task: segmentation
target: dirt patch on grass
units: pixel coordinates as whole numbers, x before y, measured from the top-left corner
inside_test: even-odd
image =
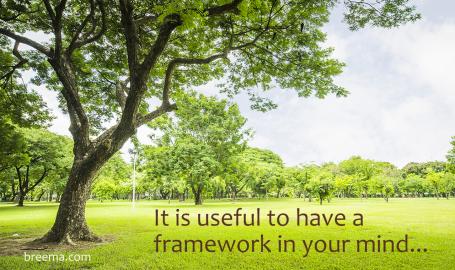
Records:
[[[90,249],[99,246],[107,244],[113,242],[116,238],[112,235],[106,235],[102,237],[103,241],[101,242],[97,242],[79,241],[74,243],[77,245],[65,245],[54,243],[38,243],[33,241],[37,238],[24,237],[20,237],[0,238],[0,256],[13,256],[22,255],[26,252],[39,252],[43,251],[47,252],[64,251],[76,251]]]

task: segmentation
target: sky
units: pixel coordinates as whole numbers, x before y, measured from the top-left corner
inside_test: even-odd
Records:
[[[255,134],[248,144],[252,146],[269,149],[280,155],[288,166],[315,162],[319,163],[332,161],[337,162],[355,155],[375,160],[388,161],[400,167],[410,162],[420,162],[436,160],[445,160],[445,156],[450,147],[450,138],[455,135],[455,17],[455,0],[420,0],[415,2],[423,19],[415,23],[406,25],[396,29],[367,28],[352,33],[342,21],[342,12],[337,8],[332,15],[330,22],[324,29],[327,34],[327,46],[335,47],[334,56],[347,64],[343,73],[335,79],[337,84],[346,88],[351,93],[345,98],[328,97],[322,100],[315,98],[300,98],[291,90],[275,89],[270,96],[278,105],[277,109],[265,113],[252,111],[246,97],[240,96],[234,100],[239,104],[242,114],[248,118],[246,126],[254,130]],[[50,129],[55,132],[68,135],[69,120],[57,108],[55,94],[46,91],[45,99],[57,117]],[[137,135],[143,143],[149,143],[148,136],[151,132],[146,128],[140,128]],[[201,92],[211,95],[216,95],[215,83],[199,88]],[[123,153],[132,145],[128,144],[122,149]]]

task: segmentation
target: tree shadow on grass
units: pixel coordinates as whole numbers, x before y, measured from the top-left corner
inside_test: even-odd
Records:
[[[75,251],[91,249],[100,246],[111,243],[115,240],[115,236],[111,235],[106,235],[102,237],[103,241],[99,242],[81,241],[75,242],[76,245],[67,245],[55,243],[41,243],[34,241],[37,237],[16,237],[0,238],[0,256],[13,256],[22,255],[26,252],[40,252],[45,251],[46,253],[51,252],[56,252],[60,251],[64,252],[69,251]]]

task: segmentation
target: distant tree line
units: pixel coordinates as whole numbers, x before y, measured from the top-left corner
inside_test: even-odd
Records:
[[[455,194],[455,136],[445,162],[439,161],[420,163],[410,163],[400,169],[388,162],[370,160],[355,156],[338,163],[310,164],[289,167],[284,164],[280,156],[269,150],[249,147],[247,143],[251,136],[251,131],[245,128],[246,119],[241,115],[237,105],[222,100],[193,93],[178,96],[181,105],[174,115],[163,116],[148,127],[158,130],[161,135],[152,138],[154,145],[135,144],[138,155],[137,170],[136,199],[162,200],[193,200],[195,204],[202,204],[205,199],[274,198],[302,198],[309,201],[328,202],[334,198],[383,198],[386,202],[393,198],[430,197],[448,199]],[[17,122],[5,118],[0,124],[0,138],[2,142],[0,157],[0,197],[2,201],[15,201],[21,207],[25,200],[58,201],[64,189],[71,167],[73,145],[69,138],[49,132],[42,126],[19,127]],[[117,153],[100,170],[92,187],[90,198],[100,200],[132,200],[132,166]]]
[[[247,142],[252,132],[244,128],[246,120],[241,116],[237,106],[193,93],[182,97],[182,105],[173,117],[162,117],[151,127],[160,130],[162,136],[154,137],[154,146],[142,146],[137,149],[139,153],[137,199],[194,200],[195,204],[202,204],[204,199],[223,199],[282,197],[297,198],[330,202],[331,198],[383,198],[388,202],[390,198],[431,197],[448,199],[455,194],[455,136],[452,143],[453,149],[447,154],[447,162],[437,161],[421,163],[409,163],[401,169],[390,163],[365,159],[355,156],[338,163],[308,164],[290,167],[285,166],[280,156],[268,150],[248,147]],[[127,198],[131,191],[125,188],[128,184],[120,182],[113,177],[104,177],[105,181],[96,183],[93,194],[97,198],[108,199],[107,193],[112,195],[109,199]],[[126,177],[128,169],[124,175],[127,183],[132,183]]]
[[[449,199],[455,195],[455,175],[448,163],[442,162],[410,163],[400,169],[387,162],[380,162],[366,159],[356,156],[337,164],[333,163],[303,165],[291,167],[284,166],[279,156],[270,151],[256,148],[248,148],[233,159],[231,163],[219,174],[204,179],[202,194],[197,194],[191,186],[192,180],[184,172],[172,171],[173,175],[180,175],[176,178],[166,174],[156,174],[150,173],[146,162],[140,175],[138,188],[137,199],[154,199],[179,200],[194,199],[196,204],[202,203],[200,197],[211,199],[266,198],[270,197],[281,198],[303,198],[309,201],[329,202],[333,198],[382,198],[387,202],[392,198],[405,198],[428,197]],[[157,152],[167,151],[161,148],[153,148],[153,160]]]

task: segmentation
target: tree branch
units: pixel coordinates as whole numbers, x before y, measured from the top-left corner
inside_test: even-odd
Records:
[[[84,20],[78,29],[73,37],[71,42],[67,49],[67,53],[70,53],[76,49],[82,47],[99,39],[100,39],[106,30],[106,16],[104,4],[102,0],[97,0],[96,3],[97,4],[101,14],[101,29],[96,34],[92,35],[95,30],[97,26],[96,20],[94,19],[96,6],[94,0],[90,0],[90,12],[88,16]],[[81,33],[88,23],[89,20],[92,20],[92,30],[87,34],[85,39],[79,40],[80,35]]]
[[[172,76],[175,69],[178,65],[199,64],[207,64],[217,59],[227,57],[228,52],[230,51],[229,46],[225,51],[225,52],[217,54],[204,58],[176,58],[170,61],[167,67],[166,71],[164,84],[163,89],[162,100],[163,104],[169,104],[169,94]]]
[[[162,25],[161,25],[157,39],[142,63],[136,68],[137,60],[136,49],[137,43],[135,43],[128,45],[132,41],[127,41],[129,60],[133,66],[134,67],[129,66],[130,70],[130,86],[129,93],[126,99],[125,104],[124,111],[118,127],[119,130],[128,130],[133,128],[136,126],[135,121],[137,120],[136,116],[141,99],[146,89],[146,82],[149,76],[150,70],[153,68],[168,42],[171,34],[176,27],[182,24],[182,21],[179,15],[175,14],[171,14],[166,17]],[[135,30],[134,23],[132,20],[132,13],[129,18],[125,16],[129,14],[122,11],[122,19],[123,17],[125,27],[130,27],[130,23],[134,26],[131,28]],[[127,38],[130,34],[125,33]],[[161,108],[165,110],[167,106]],[[124,2],[129,0],[120,0]],[[134,58],[130,61],[130,57]]]
[[[56,22],[55,21],[55,14],[54,10],[51,5],[49,0],[43,0],[44,3],[49,17],[50,18],[52,23]]]
[[[112,135],[115,142],[123,140],[124,134],[131,132],[137,127],[145,123],[154,119],[164,113],[174,110],[177,107],[169,102],[169,91],[172,73],[179,61],[189,61],[188,64],[208,63],[218,58],[225,56],[227,52],[204,59],[178,59],[168,67],[166,74],[165,83],[163,91],[163,102],[159,108],[152,112],[144,116],[137,116],[137,111],[143,95],[146,90],[146,83],[149,77],[150,72],[154,67],[169,41],[171,35],[174,30],[184,22],[179,14],[170,14],[165,17],[159,29],[157,37],[153,45],[144,58],[141,64],[138,64],[138,54],[137,50],[138,46],[137,30],[133,14],[133,6],[130,0],[119,0],[121,13],[121,18],[127,45],[127,49],[130,78],[130,89],[126,100],[123,113],[120,121]],[[207,9],[208,16],[216,16],[228,12],[235,11],[242,0],[234,0],[233,2]]]
[[[171,14],[166,16],[163,23],[160,28],[158,36],[154,44],[151,49],[146,56],[142,64],[140,69],[142,74],[148,74],[155,64],[158,58],[161,54],[166,46],[171,34],[176,27],[180,26],[183,22],[179,14]]]
[[[238,5],[244,0],[235,0],[230,3],[214,7],[209,8],[207,11],[209,16],[215,16],[220,15],[227,12],[234,12],[238,11]]]
[[[48,168],[44,168],[44,171],[40,178],[34,183],[34,185],[27,189],[27,192],[33,190],[36,186],[42,182],[47,175],[49,171],[49,170],[46,169]]]
[[[2,34],[14,40],[27,45],[33,48],[42,53],[48,57],[52,57],[52,55],[50,49],[41,44],[23,36],[21,36],[5,28],[0,28],[0,34]]]
[[[133,17],[133,8],[132,4],[130,0],[119,0],[119,5],[121,13],[121,22],[123,26],[123,30],[125,38],[127,48],[128,62],[129,72],[131,77],[133,75],[135,70],[136,70],[136,66],[138,62],[137,56],[138,38],[136,28]]]
[[[18,49],[20,42],[16,40],[13,48],[13,52],[12,52],[15,57],[18,58],[19,62],[13,66],[11,70],[2,76],[1,75],[0,80],[5,80],[5,84],[7,84],[7,81],[13,76],[14,72],[28,62],[27,61],[24,57],[23,59],[22,55],[19,53]]]
[[[72,133],[75,144],[75,148],[86,148],[89,144],[89,123],[88,118],[81,103],[78,93],[78,87],[70,58],[65,55],[63,55],[57,59],[49,59],[49,61],[57,75],[63,87],[62,94],[66,102],[71,123],[70,132]]]
[[[139,116],[136,122],[137,122],[136,128],[137,127],[139,127],[151,121],[164,114],[165,113],[170,112],[176,109],[178,109],[177,108],[176,104],[166,104],[168,105],[163,104],[155,110],[145,115],[141,116]]]
[[[78,40],[81,33],[91,19],[92,21],[95,14],[95,4],[94,0],[89,0],[90,10],[89,14],[86,16],[80,25],[77,29],[71,40],[70,44],[67,49],[67,52],[72,52],[75,48],[75,44]]]
[[[62,51],[62,20],[63,12],[65,8],[67,0],[61,0],[60,2],[55,9],[55,15],[53,23],[55,40],[55,54],[58,58],[59,57]]]

